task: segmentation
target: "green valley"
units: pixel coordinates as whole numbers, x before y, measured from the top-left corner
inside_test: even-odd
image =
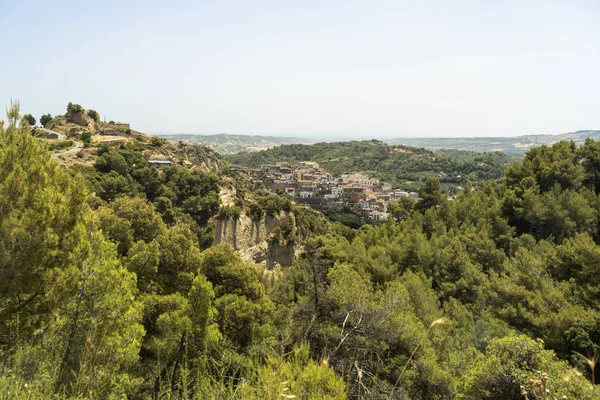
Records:
[[[483,154],[474,152],[455,150],[441,150],[434,152],[420,148],[404,146],[391,146],[381,141],[373,140],[369,141],[360,141],[321,143],[310,145],[295,144],[278,146],[268,150],[226,156],[227,160],[233,164],[257,169],[264,164],[279,162],[287,162],[310,161],[317,162],[326,170],[336,176],[358,172],[367,173],[398,188],[414,190],[428,177],[435,176],[447,187],[489,179],[498,179],[502,177],[505,166],[518,158],[496,152]]]
[[[47,138],[35,136],[27,119],[21,119],[18,103],[13,103],[0,130],[0,389],[4,399],[257,399],[501,399],[548,398],[597,399],[595,360],[600,348],[600,222],[600,142],[589,139],[581,147],[565,141],[533,149],[503,170],[509,159],[501,154],[479,155],[464,152],[440,153],[373,142],[283,146],[267,152],[234,156],[230,160],[255,165],[279,158],[317,160],[337,171],[366,170],[399,179],[429,177],[418,188],[418,198],[403,196],[388,203],[389,218],[374,225],[363,225],[351,208],[326,216],[283,195],[270,193],[244,169],[232,168],[206,147],[167,143],[143,134],[122,133],[122,140],[98,142],[73,130],[73,140],[90,139],[82,162],[48,152]],[[451,202],[438,177],[442,172],[466,185]]]

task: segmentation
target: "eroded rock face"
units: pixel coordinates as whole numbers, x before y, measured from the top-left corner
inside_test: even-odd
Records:
[[[84,113],[72,113],[74,114],[69,115],[69,120],[74,123],[80,126],[84,127],[88,125],[89,121],[87,121],[84,115]]]
[[[215,221],[215,244],[224,243],[230,243],[244,261],[252,263],[263,263],[269,268],[274,268],[276,264],[283,266],[289,266],[293,261],[296,253],[293,241],[283,237],[277,232],[286,232],[293,228],[293,214],[281,212],[278,216],[265,216],[261,221],[253,221],[246,215],[241,215],[237,220],[229,219]]]

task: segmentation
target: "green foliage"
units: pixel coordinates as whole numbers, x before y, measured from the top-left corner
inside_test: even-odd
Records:
[[[131,134],[131,129],[126,127],[127,126],[122,125],[118,125],[117,128],[117,129],[121,134],[125,134],[127,135]]]
[[[216,299],[215,304],[219,315],[218,320],[220,329],[231,345],[239,349],[244,349],[254,343],[259,343],[270,336],[269,329],[270,318],[274,310],[272,302],[265,294],[256,272],[251,266],[243,263],[229,245],[216,245],[202,253],[200,271],[213,283]]]
[[[429,177],[426,181],[424,185],[419,189],[419,196],[423,199],[418,203],[417,208],[421,210],[426,210],[432,207],[440,206],[445,199],[445,195],[442,191],[440,183],[438,179],[434,177]]]
[[[544,385],[553,398],[564,398],[591,399],[596,398],[599,392],[590,390],[588,383],[577,378],[566,363],[557,360],[552,352],[543,349],[543,342],[535,341],[525,336],[510,336],[493,340],[484,354],[480,355],[473,363],[471,369],[462,377],[459,399],[491,399],[495,398],[512,399],[521,399],[523,389],[527,384],[529,380],[536,376],[536,371],[542,371],[550,377]]]
[[[308,346],[304,345],[294,349],[288,357],[272,355],[267,358],[264,365],[257,366],[254,375],[240,386],[240,397],[246,399],[275,400],[285,398],[292,398],[322,400],[346,399],[344,382],[341,378],[337,377],[333,370],[327,367],[324,359],[321,365],[310,358]]]
[[[291,211],[291,202],[288,198],[281,196],[272,194],[260,197],[256,200],[261,209],[262,208],[267,215],[273,217],[278,215],[282,211],[288,212]]]
[[[34,126],[36,123],[36,119],[30,114],[26,114],[22,117],[24,121],[26,121],[29,126]]]
[[[94,110],[90,109],[89,108],[86,112],[89,117],[96,122],[98,122],[100,121],[100,117],[98,113]]]
[[[80,139],[84,144],[87,147],[89,147],[90,143],[91,143],[92,133],[88,131],[86,131],[81,134]]]
[[[159,147],[163,145],[165,142],[165,140],[155,136],[151,138],[151,146],[155,147]]]
[[[416,201],[409,197],[402,197],[397,201],[391,201],[388,205],[388,212],[395,221],[399,222],[407,218],[411,213],[414,210]]]
[[[241,209],[236,206],[232,206],[226,205],[220,207],[218,217],[220,220],[231,219],[238,220],[241,215]]]
[[[265,214],[264,210],[261,205],[257,203],[254,203],[249,206],[249,214],[250,218],[254,221],[261,221]]]
[[[66,141],[61,141],[57,143],[48,145],[48,149],[51,151],[58,151],[66,149],[68,149],[74,146],[75,144],[73,141],[69,140],[64,140]]]
[[[353,229],[357,229],[364,225],[365,223],[364,219],[361,214],[350,207],[346,206],[339,210],[333,209],[328,209],[324,211],[324,215],[332,222],[338,222]]]
[[[259,152],[243,153],[227,156],[228,161],[233,164],[256,168],[262,165],[282,161],[294,162],[303,161],[315,161],[332,174],[337,176],[358,171],[366,172],[382,180],[407,189],[416,189],[419,185],[412,183],[422,181],[433,176],[438,177],[447,186],[488,179],[498,179],[502,177],[504,168],[511,160],[500,153],[483,154],[465,151],[441,151],[435,153],[424,149],[405,146],[389,146],[379,141],[352,141],[350,142],[318,143],[313,145],[292,144],[279,146]]]
[[[266,215],[270,217],[277,217],[282,211],[287,212],[291,212],[291,202],[288,198],[274,194],[269,194],[267,195],[260,195],[256,198],[256,202],[249,205],[247,213],[253,221],[260,221]]]
[[[48,113],[49,114],[45,114],[40,117],[40,123],[45,129],[49,123],[53,120],[52,116]]]
[[[67,116],[73,116],[73,115],[82,113],[84,110],[82,106],[78,104],[74,104],[71,102],[69,102],[67,106]]]
[[[350,209],[320,213],[276,195],[259,195],[247,200],[242,176],[226,180],[237,189],[236,205],[219,207],[220,176],[184,167],[152,168],[135,144],[99,147],[94,167],[77,166],[67,172],[52,161],[45,145],[34,139],[20,117],[17,102],[8,109],[8,125],[0,124],[0,391],[10,398],[158,398],[331,399],[356,398],[441,399],[599,398],[594,360],[600,349],[600,250],[597,143],[590,140],[579,148],[567,142],[531,150],[523,160],[508,169],[506,181],[466,185],[454,201],[448,201],[442,185],[446,178],[429,175],[420,188],[421,201],[404,198],[389,204],[390,220],[379,225],[362,225]],[[290,267],[269,269],[248,263],[228,244],[212,245],[212,219],[240,218],[243,207],[258,224],[250,224],[257,236],[266,227],[270,236],[265,258],[287,245],[300,253]],[[378,158],[392,175],[386,147],[378,142],[361,142],[347,147],[365,152],[367,164]],[[433,153],[396,146],[391,151],[418,163]],[[312,150],[293,148],[297,156],[310,160]],[[456,154],[464,168],[470,155]],[[328,149],[337,156],[337,145]]]
[[[102,199],[111,201],[120,195],[136,196],[144,194],[149,201],[157,201],[156,205],[163,216],[166,223],[172,224],[177,220],[184,220],[190,217],[195,230],[201,235],[200,228],[207,226],[209,218],[218,213],[220,201],[218,195],[220,180],[215,174],[203,172],[197,169],[191,170],[184,168],[172,166],[163,168],[160,175],[157,169],[150,166],[145,158],[128,147],[117,150],[105,146],[99,148],[98,155],[94,167],[98,173],[91,180],[92,187]]]
[[[116,397],[132,390],[135,385],[133,369],[137,361],[144,330],[140,324],[141,316],[139,304],[136,300],[135,276],[124,269],[114,251],[114,247],[102,237],[86,205],[82,182],[71,177],[50,160],[49,155],[27,132],[16,127],[11,116],[7,130],[0,126],[0,162],[2,166],[0,206],[5,214],[0,226],[2,263],[0,300],[1,352],[4,365],[10,372],[0,378],[2,392],[14,382],[30,382],[35,394],[63,393],[63,397],[81,397],[93,392],[100,397]],[[12,114],[19,113],[13,106]]]

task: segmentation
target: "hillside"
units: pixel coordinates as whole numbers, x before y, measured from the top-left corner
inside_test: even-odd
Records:
[[[587,142],[580,150],[566,142],[529,151],[523,160],[508,168],[505,183],[488,182],[449,201],[435,185],[424,184],[419,202],[406,198],[393,207],[393,217],[380,224],[355,229],[327,221],[319,213],[296,205],[287,198],[265,193],[227,168],[217,175],[184,163],[177,166],[150,166],[137,141],[97,147],[94,166],[76,166],[65,170],[52,161],[44,143],[33,138],[29,128],[17,125],[18,109],[14,107],[8,125],[0,124],[0,208],[5,211],[0,221],[2,264],[0,275],[0,354],[7,368],[0,371],[0,393],[15,393],[14,399],[53,398],[159,398],[164,393],[180,399],[234,397],[253,400],[287,398],[357,398],[368,391],[370,398],[409,398],[518,399],[522,392],[537,394],[541,385],[555,398],[597,399],[600,393],[591,383],[594,371],[572,354],[597,354],[600,327],[598,266],[600,258],[597,191],[600,142]],[[373,164],[377,154],[387,165],[431,165],[449,159],[461,165],[477,162],[472,154],[458,151],[435,153],[421,149],[387,146],[378,142],[348,142],[324,149],[322,144],[290,150],[289,157],[319,157],[332,164],[336,156],[347,167],[363,158]],[[262,253],[266,266],[250,264]]]
[[[326,220],[320,212],[298,205],[286,197],[267,193],[258,181],[227,167],[214,173],[184,162],[173,165],[150,164],[145,151],[171,151],[160,138],[89,145],[95,159],[91,165],[77,164],[66,168],[53,160],[44,139],[33,137],[30,127],[20,121],[18,104],[11,104],[7,124],[0,123],[0,281],[0,392],[14,399],[150,398],[331,399],[520,399],[523,392],[535,398],[599,399],[594,357],[600,350],[600,271],[599,188],[600,142],[589,141],[579,148],[566,141],[528,151],[524,158],[506,169],[506,180],[483,182],[449,200],[434,177],[420,187],[420,201],[406,196],[390,203],[390,219],[356,229]],[[454,163],[464,169],[472,163],[480,168],[509,160],[503,154],[477,155],[455,150],[439,152],[373,142],[349,142],[287,148],[288,157],[323,159],[332,169],[337,159],[346,168],[383,164],[408,168],[414,164],[437,169]]]
[[[544,145],[551,145],[562,140],[573,141],[579,145],[583,144],[586,138],[599,139],[600,135],[600,130],[581,130],[575,132],[553,135],[547,134],[514,136],[516,137],[478,137],[396,138],[382,140],[390,145],[402,145],[423,148],[433,151],[444,149],[450,149],[470,151],[480,153],[502,152],[511,155],[521,156],[528,150],[536,146]],[[218,134],[214,135],[176,134],[159,134],[159,136],[172,141],[182,141],[188,143],[195,143],[204,145],[223,155],[229,155],[244,152],[255,152],[272,148],[277,146],[291,144],[314,144],[312,140],[296,137],[284,137],[253,135]]]
[[[44,127],[33,127],[32,132],[35,137],[48,144],[49,149],[53,151],[53,156],[62,166],[92,166],[96,161],[100,149],[118,148],[132,150],[147,160],[160,160],[187,166],[200,168],[205,171],[219,171],[222,167],[222,161],[219,155],[207,147],[198,144],[178,142],[172,142],[132,129],[127,122],[101,121],[100,114],[94,110],[86,109],[77,104],[69,103],[66,114],[53,117],[49,116],[44,122]]]
[[[211,135],[179,134],[159,134],[160,137],[173,141],[182,141],[186,143],[190,143],[201,144],[210,148],[223,155],[233,154],[241,152],[253,152],[267,149],[284,144],[292,144],[296,143],[307,144],[314,143],[310,140],[292,137],[281,137],[271,136],[249,135],[219,134]]]
[[[597,140],[600,136],[600,130],[583,130],[579,131],[555,135],[527,135],[512,137],[472,137],[442,138],[401,138],[385,140],[389,145],[404,145],[422,147],[432,150],[437,150],[446,148],[479,152],[503,152],[507,154],[518,155],[522,155],[531,148],[542,145],[551,145],[560,141],[573,141],[579,145],[583,144],[588,137]]]
[[[379,140],[321,143],[310,145],[295,144],[279,146],[268,150],[251,153],[243,153],[227,156],[226,159],[233,164],[258,169],[261,165],[282,161],[294,162],[301,161],[316,161],[326,170],[336,176],[356,172],[363,172],[399,187],[413,188],[416,182],[420,182],[431,176],[437,176],[443,184],[462,184],[466,182],[501,178],[503,173],[504,166],[512,162],[514,158],[501,153],[484,154],[457,150],[448,150],[433,152],[425,149],[405,146],[389,146]]]

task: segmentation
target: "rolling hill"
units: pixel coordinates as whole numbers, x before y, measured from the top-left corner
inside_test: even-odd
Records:
[[[227,156],[226,159],[233,164],[254,168],[278,161],[296,162],[301,161],[316,161],[326,170],[335,176],[355,172],[364,172],[399,187],[414,188],[429,176],[437,176],[442,183],[453,185],[488,179],[497,179],[503,176],[504,167],[516,159],[503,153],[480,153],[457,150],[442,150],[435,152],[421,148],[402,146],[390,146],[380,140],[322,143],[310,145],[297,144],[285,145],[262,151],[241,153]]]
[[[251,152],[265,150],[279,145],[300,143],[305,144],[310,144],[314,142],[310,140],[293,137],[281,137],[253,135],[221,134],[207,135],[183,134],[159,134],[158,136],[171,141],[182,141],[186,143],[200,144],[208,147],[221,154],[233,154],[241,152]]]
[[[556,135],[542,134],[544,135],[527,135],[512,137],[468,137],[446,138],[398,138],[385,141],[391,145],[402,145],[422,147],[430,150],[451,149],[465,150],[479,152],[493,152],[500,151],[509,154],[522,155],[528,150],[533,147],[543,145],[551,145],[562,140],[573,141],[579,145],[583,144],[588,137],[595,139],[600,138],[600,130],[582,130],[578,131]]]

